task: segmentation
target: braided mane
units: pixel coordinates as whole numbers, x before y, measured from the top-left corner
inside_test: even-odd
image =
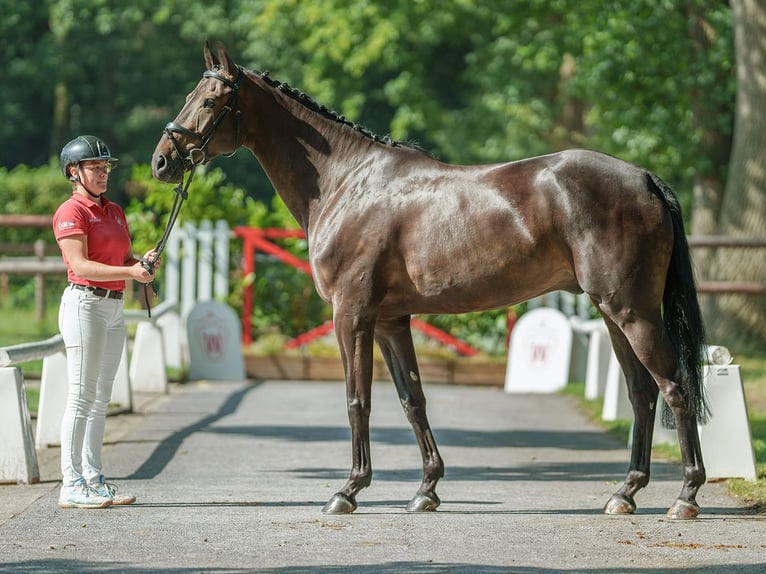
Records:
[[[271,78],[268,71],[254,73],[270,86],[278,90],[312,111],[317,113],[324,117],[351,128],[373,141],[393,147],[407,147],[424,151],[417,146],[411,143],[394,140],[388,136],[379,136],[364,126],[348,120],[343,116],[319,103],[305,93],[290,86],[286,83]]]

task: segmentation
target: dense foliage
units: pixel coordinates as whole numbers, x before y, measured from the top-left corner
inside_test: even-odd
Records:
[[[396,139],[413,140],[444,161],[461,164],[504,161],[576,146],[596,148],[636,162],[658,173],[675,187],[690,212],[694,177],[725,168],[725,160],[707,155],[700,143],[707,129],[731,134],[735,82],[731,14],[727,4],[711,0],[619,0],[606,4],[598,0],[523,0],[516,2],[452,0],[222,0],[214,3],[186,0],[111,2],[104,0],[41,0],[36,5],[0,0],[4,16],[0,23],[0,53],[7,64],[0,101],[0,135],[5,143],[0,161],[0,205],[10,213],[49,213],[68,192],[65,179],[56,180],[55,158],[62,144],[78,133],[93,133],[105,138],[121,161],[113,176],[111,197],[128,207],[138,252],[153,244],[162,228],[173,195],[170,187],[150,180],[147,164],[165,123],[172,119],[203,70],[202,42],[222,40],[238,63],[252,69],[265,70],[353,120]],[[182,217],[191,220],[224,218],[232,225],[258,225],[271,218],[280,224],[294,224],[272,201],[273,191],[253,156],[241,150],[234,158],[218,160],[195,179]],[[271,284],[271,293],[284,301],[254,319],[262,327],[284,310],[316,296],[302,278],[295,284],[275,271],[255,280]],[[503,310],[463,319],[441,318],[442,326],[479,339],[505,321]],[[326,319],[326,308],[313,302],[297,321],[304,325]],[[691,32],[700,21],[709,32],[710,44],[702,50]],[[23,231],[0,230],[0,241],[21,241]],[[717,114],[697,114],[697,109],[716,109]]]

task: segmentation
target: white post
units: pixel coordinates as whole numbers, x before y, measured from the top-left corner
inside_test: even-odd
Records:
[[[60,446],[61,423],[64,414],[69,386],[68,381],[66,356],[64,352],[59,352],[44,358],[42,370],[36,429],[36,445],[38,449],[43,449],[49,446]]]
[[[31,426],[31,420],[27,403],[25,386],[19,367],[2,367],[0,371],[0,437],[0,483],[32,484],[40,481],[39,470]]]
[[[225,303],[229,293],[229,244],[230,230],[226,220],[217,220],[215,228],[215,254],[214,295],[215,299]]]
[[[193,307],[196,301],[196,283],[195,285],[197,251],[196,230],[193,224],[187,222],[184,226],[184,234],[182,246],[183,251],[181,277],[182,275],[180,304],[181,316],[184,321]]]
[[[197,295],[196,302],[212,300],[213,262],[213,240],[212,223],[208,220],[204,220],[200,222],[196,235],[198,240],[197,263]]]
[[[185,336],[182,332],[181,320],[179,314],[174,311],[170,311],[157,318],[156,322],[157,326],[161,329],[166,366],[173,368],[180,369],[184,363],[184,344]]]
[[[112,389],[111,403],[118,404],[122,408],[132,411],[132,397],[129,373],[128,346],[126,341],[123,347],[120,363],[115,378]]]
[[[619,419],[625,419],[630,420],[633,416],[633,412],[629,400],[624,376],[620,366],[613,351],[612,351],[607,374],[607,379],[604,394],[604,399],[602,413],[602,419],[606,421],[613,421]]]
[[[176,227],[171,233],[168,239],[163,257],[162,270],[165,282],[165,292],[163,296],[165,300],[172,300],[180,302],[181,298],[180,285],[180,243],[183,232]]]
[[[132,383],[133,390],[138,392],[161,393],[167,393],[167,378],[162,336],[162,332],[153,322],[143,321],[138,324],[130,364],[130,379]]]
[[[593,320],[586,322],[590,328],[590,332],[586,370],[586,381],[584,397],[590,401],[604,395],[610,361],[612,355],[611,344],[607,330],[602,320]]]

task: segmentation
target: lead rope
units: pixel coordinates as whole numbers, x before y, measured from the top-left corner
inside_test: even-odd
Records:
[[[163,235],[155,248],[155,256],[152,258],[142,258],[140,262],[146,271],[154,276],[154,265],[159,259],[166,246],[168,240],[173,227],[181,210],[183,203],[188,197],[188,189],[192,181],[197,164],[192,163],[187,180],[178,184],[174,189],[175,194],[174,201]],[[159,292],[153,280],[150,284],[143,284],[144,296],[149,319],[151,316],[151,303],[149,293],[149,285],[151,285],[155,295]]]

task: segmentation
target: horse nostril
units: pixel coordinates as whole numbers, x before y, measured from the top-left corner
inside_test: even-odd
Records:
[[[165,156],[160,154],[157,158],[155,165],[156,170],[160,171],[164,169],[167,165],[167,161]]]

